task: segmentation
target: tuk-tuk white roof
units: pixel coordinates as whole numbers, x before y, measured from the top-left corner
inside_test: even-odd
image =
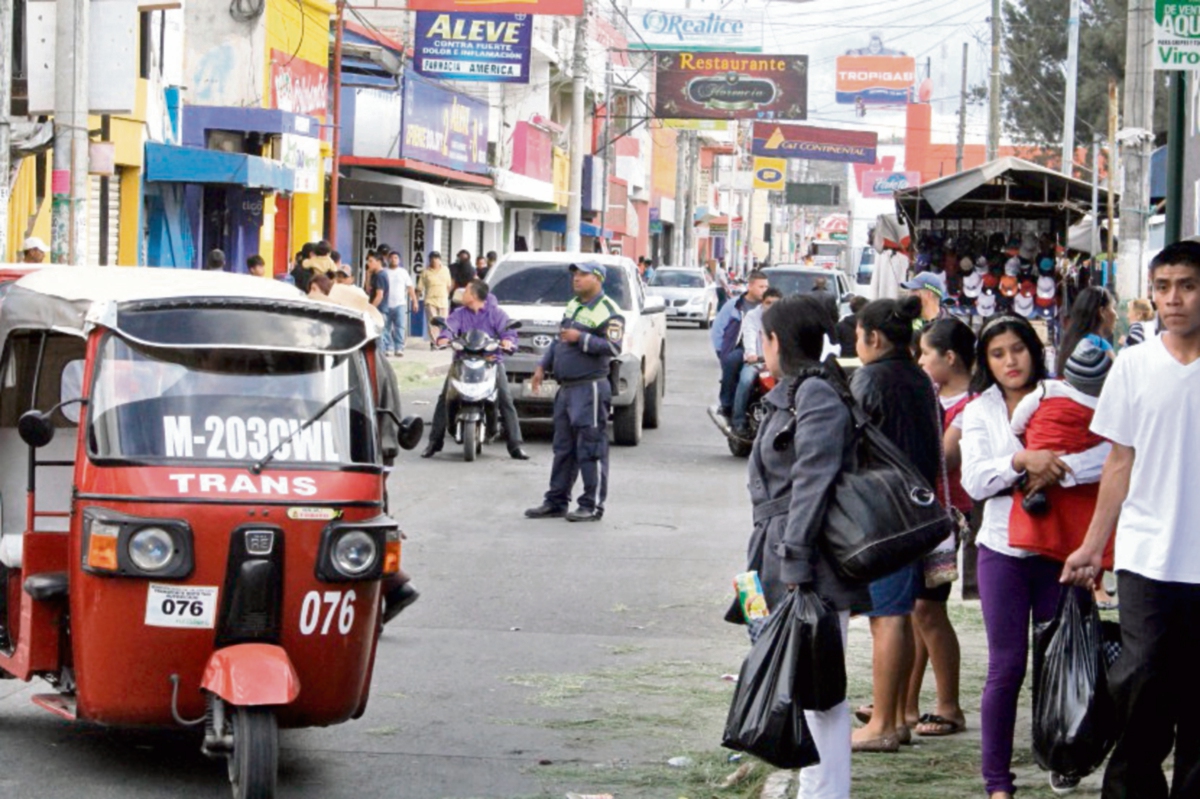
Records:
[[[227,301],[232,305],[261,302],[267,305],[282,303],[307,311],[306,305],[323,316],[334,315],[353,319],[363,324],[362,343],[378,334],[364,315],[336,305],[312,300],[293,286],[274,280],[221,272],[139,267],[57,267],[34,272],[15,281],[0,303],[0,347],[12,331],[18,329],[47,329],[82,336],[95,324],[118,329],[121,308],[158,301],[187,303],[190,299],[209,306]],[[196,341],[189,346],[205,346],[206,342]],[[256,343],[247,341],[244,346],[254,348]]]
[[[293,286],[274,280],[216,271],[137,267],[60,267],[40,270],[19,279],[14,286],[69,301],[123,302],[194,297],[239,299],[248,298],[292,300],[304,299],[305,295]]]

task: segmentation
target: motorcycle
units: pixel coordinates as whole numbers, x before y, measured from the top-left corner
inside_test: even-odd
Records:
[[[760,365],[753,385],[747,410],[747,430],[745,436],[739,436],[732,426],[729,419],[723,416],[714,408],[708,409],[708,414],[717,427],[726,438],[730,453],[736,457],[745,458],[750,455],[759,428],[769,412],[764,402],[765,395],[776,385],[776,380],[764,366]]]
[[[450,370],[446,391],[446,406],[447,420],[456,442],[463,446],[464,461],[473,462],[482,451],[483,445],[496,439],[502,433],[498,405],[498,364],[501,344],[498,339],[480,330],[471,330],[450,340],[449,345],[457,354]],[[512,321],[505,330],[520,329],[521,322]],[[444,326],[444,320],[433,320],[434,325]]]

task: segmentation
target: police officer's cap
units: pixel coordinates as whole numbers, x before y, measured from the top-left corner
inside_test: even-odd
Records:
[[[605,280],[607,272],[605,266],[599,263],[593,262],[578,264],[572,264],[568,267],[570,271],[580,271],[594,275],[602,281]]]

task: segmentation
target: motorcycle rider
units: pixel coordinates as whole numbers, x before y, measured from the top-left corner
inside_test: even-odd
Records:
[[[763,359],[761,354],[762,320],[764,312],[783,296],[780,290],[772,287],[763,292],[761,305],[744,316],[741,334],[744,351],[743,364],[738,380],[733,407],[733,429],[736,436],[744,440],[751,440],[747,417],[753,386],[763,366]]]
[[[516,331],[507,329],[510,321],[506,313],[500,308],[485,282],[474,278],[467,285],[462,296],[462,305],[449,315],[444,328],[440,330],[436,343],[439,348],[447,346],[452,338],[473,330],[479,330],[499,340],[501,351],[496,354],[498,405],[506,435],[509,454],[513,459],[526,461],[529,457],[522,448],[523,441],[503,362],[503,353],[515,350],[518,338]],[[428,445],[422,453],[422,458],[430,458],[443,448],[447,425],[446,395],[450,379],[448,375],[446,382],[437,402],[431,426]]]
[[[757,269],[748,274],[745,293],[735,301],[726,303],[715,318],[710,334],[711,342],[721,364],[722,371],[718,413],[728,424],[733,416],[735,396],[744,363],[744,351],[742,337],[742,326],[745,315],[758,306],[769,285],[767,275]]]

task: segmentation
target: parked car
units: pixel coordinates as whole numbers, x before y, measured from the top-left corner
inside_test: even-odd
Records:
[[[876,255],[875,251],[872,247],[868,246],[862,249],[860,260],[857,270],[856,281],[857,285],[862,286],[869,286],[872,278],[876,260]]]
[[[793,294],[807,294],[818,290],[832,295],[838,307],[838,319],[850,313],[849,302],[854,293],[851,289],[847,276],[840,270],[809,266],[802,264],[785,264],[764,269],[771,286],[778,289],[786,296]]]
[[[646,296],[633,261],[624,256],[587,253],[515,252],[502,257],[488,277],[488,283],[501,308],[513,319],[520,322],[518,351],[505,359],[505,364],[515,405],[522,420],[552,417],[554,394],[558,387],[551,378],[545,381],[540,392],[533,393],[530,380],[537,365],[558,334],[565,307],[572,296],[572,284],[568,266],[573,263],[598,262],[607,268],[604,291],[622,311],[626,321],[622,353],[612,363],[614,442],[632,447],[640,442],[643,428],[657,428],[662,410],[666,376],[666,326],[665,305],[661,297]]]
[[[675,267],[662,267],[657,270],[646,289],[647,295],[662,297],[665,303],[667,321],[696,321],[702,329],[710,328],[717,312],[717,298],[716,285],[705,270],[697,268]]]

